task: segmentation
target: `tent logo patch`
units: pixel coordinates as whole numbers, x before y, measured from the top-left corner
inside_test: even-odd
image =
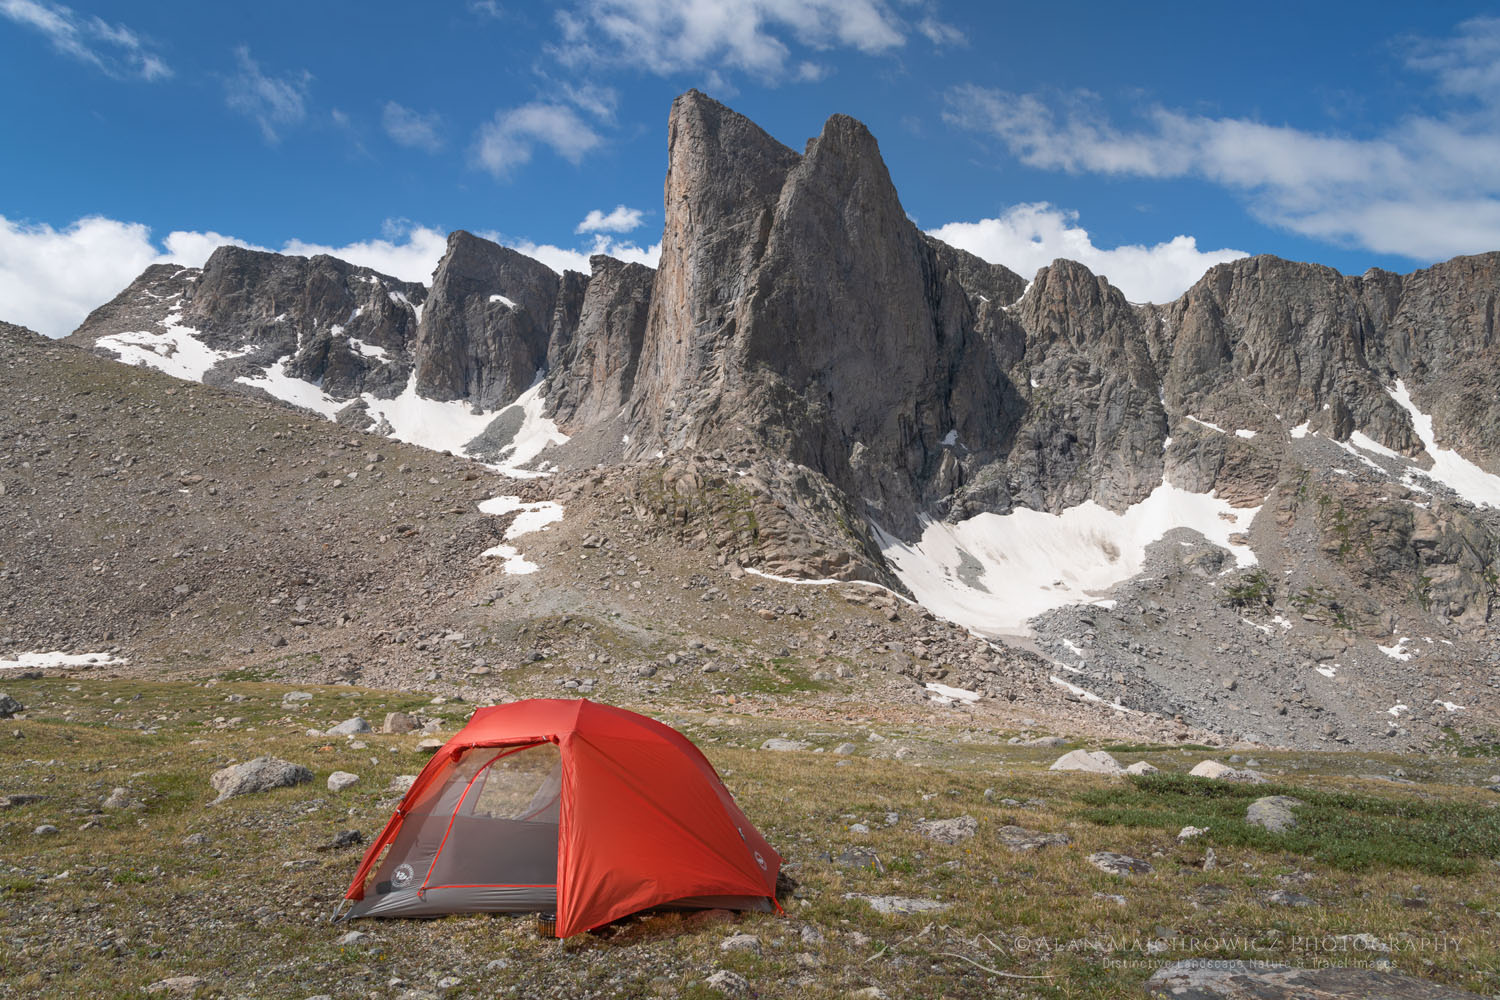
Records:
[[[764,858],[757,850],[754,854],[754,858],[757,863],[763,870],[768,869]]]
[[[402,864],[395,869],[392,878],[392,883],[397,886],[405,886],[411,883],[414,879],[414,870],[410,864]]]

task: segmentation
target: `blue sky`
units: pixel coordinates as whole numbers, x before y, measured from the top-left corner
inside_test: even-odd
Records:
[[[1273,253],[1358,273],[1373,265],[1404,271],[1454,254],[1500,248],[1500,19],[1485,4],[969,4],[937,0],[573,0],[552,4],[491,2],[202,4],[160,0],[147,4],[0,0],[0,123],[10,151],[0,159],[0,316],[60,336],[155,259],[200,263],[214,244],[228,240],[297,253],[327,249],[417,281],[429,274],[447,230],[466,227],[535,253],[554,266],[578,266],[595,247],[650,262],[660,235],[667,110],[674,95],[696,85],[799,149],[835,111],[859,117],[875,132],[908,212],[922,227],[1028,275],[1056,255],[1079,258],[1139,300],[1173,298],[1213,263],[1245,253]]]

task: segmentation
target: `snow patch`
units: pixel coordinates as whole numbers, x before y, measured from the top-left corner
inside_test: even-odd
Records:
[[[526,575],[538,571],[538,565],[526,559],[511,545],[501,544],[481,552],[481,558],[499,558],[504,560],[503,572],[509,575]]]
[[[1249,439],[1253,439],[1257,434],[1257,432],[1253,430],[1243,429],[1238,429],[1234,432],[1237,437],[1248,440]]]
[[[1398,717],[1404,712],[1409,712],[1410,710],[1409,706],[1402,704],[1396,704],[1387,710],[1389,715],[1400,718]]]
[[[200,382],[206,373],[223,361],[248,354],[251,349],[247,347],[238,351],[221,351],[210,348],[199,339],[199,331],[180,324],[180,306],[174,306],[162,322],[163,332],[155,333],[144,331],[124,332],[99,338],[95,345],[110,351],[126,364],[150,367],[177,378]]]
[[[522,536],[545,528],[563,518],[564,510],[562,505],[552,501],[528,503],[515,496],[498,496],[479,503],[479,509],[482,513],[498,516],[514,512],[520,512],[504,535],[505,541],[512,541]]]
[[[507,297],[499,294],[493,294],[488,297],[488,302],[492,304],[498,303],[503,305],[509,309],[516,309],[516,303]]]
[[[277,398],[297,406],[312,410],[331,420],[349,401],[337,400],[323,392],[318,386],[288,374],[286,368],[292,356],[279,359],[258,376],[238,376],[235,381],[264,391]]]
[[[981,697],[979,693],[934,682],[927,682],[924,687],[929,693],[929,699],[940,704],[951,704],[956,703],[973,704],[978,702]]]
[[[1408,412],[1418,436],[1433,461],[1431,470],[1414,470],[1414,474],[1442,483],[1477,506],[1500,508],[1500,477],[1485,471],[1456,452],[1438,447],[1431,416],[1424,414],[1415,406],[1403,381],[1398,379],[1393,388],[1387,388],[1387,392],[1395,402]]]
[[[1337,672],[1338,664],[1334,664],[1329,666],[1319,666],[1315,667],[1316,672],[1330,679],[1335,678]]]
[[[944,446],[951,447],[957,445],[958,438],[956,429],[950,429],[941,440],[940,444]]]
[[[91,665],[100,666],[128,663],[126,659],[116,657],[108,653],[90,653],[72,654],[59,651],[42,652],[36,651],[20,654],[16,659],[0,659],[0,670],[13,669],[32,669]]]
[[[1248,546],[1229,542],[1231,535],[1247,530],[1260,508],[1235,508],[1211,494],[1196,494],[1162,483],[1149,497],[1118,515],[1090,501],[1055,514],[1019,508],[1006,515],[984,513],[954,525],[926,519],[920,539],[906,543],[872,525],[885,557],[920,603],[935,614],[984,634],[1025,633],[1027,620],[1046,611],[1075,603],[1100,603],[1105,590],[1142,572],[1146,548],[1174,528],[1193,529],[1215,544],[1229,549],[1240,567],[1254,566],[1257,558]]]
[[[1191,415],[1186,415],[1186,419],[1199,425],[1221,434],[1227,433],[1224,429],[1218,425]]]
[[[556,423],[544,416],[545,398],[541,395],[543,382],[539,379],[510,405],[520,407],[523,412],[523,422],[503,456],[503,460],[495,467],[498,472],[509,477],[524,479],[542,477],[551,474],[544,470],[521,468],[531,463],[549,445],[566,443],[570,438],[558,430]]]
[[[1396,643],[1391,646],[1376,646],[1380,651],[1386,655],[1394,659],[1405,662],[1410,660],[1413,654],[1406,650],[1406,644],[1410,641],[1410,637],[1400,637]]]
[[[1447,712],[1452,713],[1458,711],[1464,710],[1464,706],[1458,705],[1452,702],[1439,699],[1434,699],[1432,703],[1442,706]]]
[[[1301,439],[1307,436],[1309,432],[1309,422],[1305,422],[1292,428],[1289,433],[1292,439]]]
[[[384,363],[390,360],[388,352],[384,347],[367,343],[356,338],[349,338],[350,348],[362,356],[375,359]]]

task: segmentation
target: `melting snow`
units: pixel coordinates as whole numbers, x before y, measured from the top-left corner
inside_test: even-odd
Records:
[[[260,375],[236,377],[236,382],[264,390],[272,396],[301,407],[315,411],[331,420],[349,401],[337,400],[323,392],[318,386],[287,374],[286,369],[291,357],[284,357],[269,367]]]
[[[1315,667],[1316,672],[1326,677],[1331,679],[1335,677],[1337,672],[1338,664],[1334,664],[1330,666],[1319,666]]]
[[[1218,425],[1201,419],[1195,416],[1190,415],[1186,415],[1186,419],[1221,434],[1226,433],[1224,429]]]
[[[352,349],[363,356],[386,362],[390,360],[387,350],[383,347],[367,343],[356,338],[350,338],[349,343]]]
[[[1296,426],[1290,430],[1290,437],[1294,439],[1303,439],[1309,432],[1309,421]]]
[[[934,682],[925,683],[925,688],[929,693],[930,700],[943,704],[950,704],[957,703],[972,704],[978,702],[981,697],[979,693]]]
[[[516,303],[505,296],[497,294],[491,294],[488,299],[490,304],[499,303],[510,309],[516,308]]]
[[[945,436],[941,439],[940,444],[944,446],[952,447],[957,444],[957,433],[956,429],[950,429]]]
[[[1087,659],[1083,650],[1070,640],[1065,638],[1060,640],[1062,645],[1081,660]]]
[[[1407,637],[1401,637],[1393,646],[1376,646],[1381,652],[1394,659],[1402,661],[1409,661],[1413,654],[1406,650],[1405,645],[1411,640]]]
[[[1236,436],[1243,439],[1252,439],[1256,436],[1257,432],[1253,430],[1243,429],[1238,429],[1234,432]]]
[[[1475,505],[1500,508],[1500,477],[1487,472],[1455,451],[1439,448],[1436,442],[1432,418],[1418,410],[1403,382],[1399,379],[1393,388],[1387,388],[1388,394],[1409,414],[1417,434],[1433,461],[1431,470],[1415,470],[1414,474],[1422,476],[1444,484]]]
[[[1290,630],[1294,626],[1291,621],[1280,615],[1277,615],[1272,618],[1273,623],[1280,626],[1284,629]]]
[[[479,503],[479,509],[482,513],[499,516],[513,512],[520,512],[505,533],[505,540],[512,541],[526,534],[541,530],[563,518],[564,508],[556,502],[546,501],[527,503],[516,496],[499,496]]]
[[[920,540],[907,544],[874,527],[884,554],[908,588],[931,612],[986,634],[1023,631],[1029,618],[1051,609],[1081,602],[1097,603],[1100,592],[1141,572],[1146,548],[1174,528],[1185,527],[1230,550],[1241,568],[1257,563],[1249,546],[1229,543],[1230,535],[1246,530],[1260,508],[1235,508],[1211,494],[1195,494],[1163,483],[1144,500],[1119,515],[1090,501],[1054,515],[1019,507],[1008,515],[984,513],[957,524],[926,521]]]
[[[530,463],[549,445],[566,443],[570,438],[558,430],[556,423],[544,416],[545,398],[541,395],[542,383],[540,378],[510,405],[522,408],[523,422],[496,470],[512,478],[537,478],[550,474],[545,471],[520,468]]]
[[[1408,706],[1404,704],[1396,704],[1387,710],[1390,715],[1398,717],[1404,712],[1409,712],[1410,710]]]
[[[503,570],[507,575],[524,575],[536,572],[539,567],[520,555],[519,551],[512,546],[501,544],[481,552],[481,558],[500,558],[505,560]]]
[[[162,323],[165,331],[158,333],[140,331],[115,334],[99,338],[96,345],[114,353],[123,363],[154,368],[174,377],[199,382],[219,362],[249,353],[249,348],[236,351],[220,351],[210,348],[198,339],[198,331],[180,324],[180,305],[172,308]]]
[[[122,664],[128,661],[114,656],[108,653],[93,653],[71,654],[58,651],[44,652],[38,651],[20,654],[16,659],[0,659],[0,670],[11,669],[31,669],[69,666]]]
[[[1464,706],[1458,705],[1452,702],[1437,699],[1433,699],[1433,704],[1441,705],[1445,710],[1451,713],[1457,711],[1464,710]]]

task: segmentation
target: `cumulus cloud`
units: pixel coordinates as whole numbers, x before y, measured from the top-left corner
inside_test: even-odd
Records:
[[[225,80],[226,104],[230,109],[247,116],[257,123],[266,141],[274,145],[279,142],[283,130],[301,124],[306,118],[306,100],[313,76],[305,70],[276,77],[265,73],[251,55],[248,47],[242,45],[235,49],[236,72]]]
[[[620,204],[606,214],[600,209],[592,209],[575,229],[575,233],[604,232],[625,233],[642,226],[643,211]]]
[[[39,32],[49,40],[57,51],[93,66],[109,76],[122,79],[133,78],[149,81],[165,79],[173,75],[170,68],[135,31],[122,24],[111,24],[95,16],[80,15],[68,7],[48,0],[0,0],[0,16]]]
[[[0,320],[18,323],[51,337],[67,336],[95,308],[113,298],[151,264],[166,263],[200,267],[216,247],[232,244],[260,250],[270,249],[213,231],[172,231],[158,245],[146,225],[97,217],[83,218],[62,229],[13,221],[0,216]],[[430,227],[391,222],[384,237],[337,246],[292,239],[279,252],[307,256],[326,253],[407,281],[428,282],[447,244],[443,233]]]
[[[382,119],[383,129],[392,140],[400,145],[432,152],[440,150],[443,144],[440,134],[442,118],[437,112],[423,114],[393,101],[389,101],[383,106]]]
[[[842,46],[873,55],[901,47],[911,29],[887,0],[743,0],[581,0],[557,15],[563,37],[554,54],[567,65],[626,64],[661,75],[723,68],[744,71],[770,82],[795,75],[807,79],[813,63],[804,62],[794,71],[787,69],[794,61],[791,44],[818,52]],[[929,16],[922,19],[935,32],[947,27]]]
[[[628,262],[639,263],[653,268],[657,266],[661,251],[661,242],[643,248],[635,243],[619,242],[601,234],[595,236],[592,245],[588,249],[565,248],[550,244],[540,244],[527,240],[515,240],[496,235],[488,237],[538,260],[559,273],[571,269],[586,274],[592,273],[588,258],[594,254],[603,254]]]
[[[537,146],[545,146],[571,163],[578,164],[584,155],[601,144],[604,139],[572,108],[563,104],[535,102],[514,108],[497,111],[493,118],[479,129],[475,149],[475,161],[498,178],[505,178],[515,168],[530,161]]]
[[[1047,203],[1014,205],[1000,216],[971,222],[953,222],[929,231],[935,237],[993,263],[1001,264],[1028,278],[1055,259],[1064,258],[1080,262],[1097,274],[1104,275],[1131,300],[1139,302],[1167,302],[1180,296],[1213,265],[1247,256],[1244,252],[1231,249],[1199,251],[1194,237],[1183,235],[1153,246],[1127,245],[1106,249],[1095,246],[1088,232],[1077,225],[1077,213],[1060,210]]]
[[[1261,221],[1326,241],[1424,260],[1500,248],[1500,113],[1500,17],[1465,21],[1454,38],[1414,45],[1406,64],[1433,76],[1439,89],[1468,103],[1465,108],[1441,115],[1411,116],[1395,121],[1371,137],[1354,137],[1230,117],[1210,117],[1159,106],[1144,109],[1130,125],[1119,125],[1103,112],[1098,98],[1084,92],[1048,98],[966,85],[949,90],[944,118],[952,124],[994,135],[1022,162],[1042,169],[1159,179],[1202,178],[1238,193]]]

